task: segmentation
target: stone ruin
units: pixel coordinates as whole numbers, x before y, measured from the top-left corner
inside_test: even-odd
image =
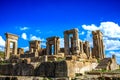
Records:
[[[46,50],[47,52],[46,51],[47,55],[57,55],[59,53],[60,49],[60,44],[59,37],[50,37],[48,38],[47,39],[47,43],[46,41],[47,46]]]
[[[29,49],[31,53],[35,52],[39,52],[40,48],[41,49],[40,45],[40,41],[36,40],[32,40],[34,41],[29,41]]]
[[[106,57],[105,56],[104,54],[105,54],[104,50],[103,37],[102,38],[103,35],[101,31],[99,30],[95,30],[97,31],[92,31],[93,37],[93,42],[92,55],[93,56],[98,59],[102,59]]]
[[[46,48],[41,48],[40,44],[41,42],[42,41],[34,40],[29,42],[29,51],[28,51],[24,53],[24,49],[20,48],[17,49],[17,44],[18,36],[13,34],[7,33],[5,34],[6,36],[5,58],[9,63],[9,64],[4,65],[0,65],[1,69],[0,68],[0,73],[1,75],[5,75],[22,76],[32,76],[51,77],[75,77],[75,74],[83,74],[87,71],[90,71],[96,69],[97,66],[100,65],[97,60],[98,59],[100,60],[105,59],[104,50],[104,46],[103,41],[102,34],[103,33],[98,30],[94,31],[92,31],[93,37],[93,46],[92,51],[88,41],[83,42],[83,41],[79,39],[78,33],[78,29],[70,29],[72,30],[68,30],[64,31],[64,48],[60,48],[60,42],[59,37],[54,36],[46,39],[47,40],[46,44]],[[10,42],[14,43],[13,44],[13,50],[12,54],[11,54],[10,50]],[[110,68],[114,68],[113,64],[115,64],[116,63],[115,59],[114,61],[112,61],[111,65],[107,65],[109,66],[113,66]],[[19,56],[16,58],[17,57],[10,58],[11,55],[13,55]],[[116,69],[118,68],[117,63],[115,68]],[[11,68],[10,69],[7,67],[11,66]],[[25,70],[26,68],[27,70],[27,71]],[[16,69],[19,68],[18,70]]]
[[[64,50],[66,55],[68,55],[73,54],[71,55],[79,54],[79,43],[78,39],[79,41],[78,33],[78,29],[74,29],[70,30],[64,31]],[[71,33],[72,35],[70,38]],[[70,44],[71,42],[71,46]],[[70,48],[71,48],[71,49],[70,50]]]
[[[5,36],[6,36],[6,43],[5,44],[6,44],[6,47],[5,47],[5,59],[9,59],[11,55],[17,55],[17,46],[18,46],[17,40],[18,41],[18,36],[17,35],[11,34],[10,33],[5,33]],[[10,43],[13,43],[12,47],[13,46],[12,51],[10,47]],[[11,51],[11,52],[10,51]]]

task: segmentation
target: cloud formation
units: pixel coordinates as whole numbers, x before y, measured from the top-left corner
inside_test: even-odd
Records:
[[[5,40],[1,37],[3,36],[0,36],[0,51],[4,51],[5,44]]]
[[[28,30],[30,28],[26,27],[20,27],[20,30]]]
[[[5,46],[5,41],[2,37],[1,35],[0,37],[0,46],[4,46],[3,47]]]
[[[38,29],[35,31],[40,34],[42,32]]]
[[[63,48],[64,46],[64,38],[60,38],[60,48]]]
[[[31,34],[30,36],[30,40],[37,40],[41,41],[40,45],[45,48],[46,46],[46,40],[43,38],[41,38]]]
[[[120,49],[120,44],[119,46],[120,42],[120,26],[117,24],[113,22],[101,22],[100,26],[98,27],[93,24],[89,25],[82,25],[82,27],[83,29],[91,32],[91,31],[96,30],[101,30],[103,34],[103,37],[106,48],[106,50],[116,50]],[[90,38],[91,36],[90,37],[91,33],[87,33],[86,39],[89,40],[89,36]]]
[[[25,50],[23,51],[29,51],[29,47],[27,45],[26,47],[21,47]]]
[[[113,55],[111,54],[115,54],[118,60],[118,57],[120,60],[120,52],[119,54],[120,50],[120,25],[117,24],[113,22],[102,22],[101,21],[100,26],[96,26],[95,24],[87,25],[82,25],[82,28],[87,31],[87,34],[85,39],[91,42],[89,43],[92,43],[92,35],[91,37],[92,33],[91,31],[96,30],[101,30],[103,34],[103,38],[105,47],[105,50],[108,51],[107,55],[105,56],[110,57]],[[118,63],[120,63],[119,61]]]
[[[46,39],[42,38],[32,35],[30,35],[30,40],[34,40],[45,41],[45,40]]]
[[[25,40],[27,40],[27,34],[26,33],[22,33],[21,37]]]

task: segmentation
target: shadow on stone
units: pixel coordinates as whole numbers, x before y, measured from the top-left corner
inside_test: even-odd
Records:
[[[67,76],[67,65],[65,61],[60,61],[62,62],[44,62],[39,65],[35,70],[34,73],[35,71],[35,76],[48,77],[61,77],[65,76],[63,77]]]

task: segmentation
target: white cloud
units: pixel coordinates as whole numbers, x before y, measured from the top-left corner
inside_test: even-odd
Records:
[[[41,33],[41,31],[40,30],[36,30],[37,33]]]
[[[79,32],[79,35],[84,35],[85,33],[83,30],[80,34]]]
[[[42,38],[32,35],[30,35],[30,40],[35,40],[46,41],[44,40],[46,39]]]
[[[93,31],[94,30],[98,30],[99,29],[96,25],[92,24],[90,25],[82,25],[82,28],[86,30]]]
[[[109,50],[107,51],[112,50],[120,50],[120,44],[119,46],[120,42],[119,40],[116,40],[104,39],[104,42],[106,50]]]
[[[25,40],[27,40],[27,34],[26,33],[22,33],[21,37]]]
[[[89,38],[92,38],[91,34],[91,31],[96,30],[101,30],[103,34],[104,38],[103,36],[105,46],[106,48],[106,50],[116,50],[120,49],[120,44],[119,46],[120,42],[118,39],[120,39],[120,26],[117,24],[113,22],[101,22],[100,26],[98,27],[93,24],[89,25],[82,25],[82,28],[85,30],[89,31],[90,33],[87,33],[86,40],[90,41],[91,44],[92,42],[93,41]]]
[[[120,51],[117,52],[113,51],[108,52],[110,53],[112,57],[113,54],[120,58]]]
[[[41,47],[45,48],[46,46],[46,40],[43,38],[38,37],[31,34],[30,36],[30,40],[37,40],[41,41],[40,46],[41,44]]]
[[[102,22],[101,21],[100,26],[95,26],[94,24],[88,25],[82,25],[82,28],[87,31],[87,34],[85,40],[87,40],[91,43],[90,44],[94,41],[90,39],[92,39],[92,35],[91,37],[92,33],[91,31],[96,30],[100,30],[101,32],[102,30],[104,43],[105,47],[106,52],[107,50],[106,57],[111,57],[113,53],[114,54],[115,54],[117,58],[118,59],[116,60],[120,60],[120,25],[117,24],[113,22]],[[119,61],[116,62],[119,63],[120,63]]]
[[[5,40],[1,37],[3,36],[0,36],[0,51],[4,51],[5,44]]]
[[[21,47],[25,50],[23,51],[29,51],[29,47],[28,46],[26,47]]]
[[[0,51],[4,51],[4,47],[0,46]]]
[[[4,47],[5,45],[5,41],[2,37],[1,35],[0,38],[0,46]]]
[[[30,28],[26,27],[20,27],[20,30],[28,30]]]
[[[46,47],[46,42],[41,42],[41,46],[43,47]]]
[[[63,48],[64,46],[64,38],[60,38],[60,48]]]
[[[113,22],[102,22],[100,25],[99,29],[103,32],[104,36],[107,36],[113,38],[120,38],[120,26],[117,24]]]

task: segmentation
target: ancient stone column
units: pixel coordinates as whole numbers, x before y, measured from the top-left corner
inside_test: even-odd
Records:
[[[14,52],[15,50],[14,54],[17,55],[17,49],[18,45],[16,40],[15,45]]]
[[[66,55],[69,55],[70,54],[69,49],[69,35],[66,33],[64,33],[64,50]]]
[[[84,52],[87,56],[88,59],[90,56],[90,46],[88,41],[85,41],[83,47]]]
[[[93,37],[93,50],[92,55],[96,55],[94,56],[99,59],[103,59],[104,57],[104,47],[102,35],[102,31],[101,33],[100,30],[95,30],[97,31],[92,31]]]
[[[49,43],[47,42],[46,41],[47,48],[46,46],[46,51],[47,55],[49,55],[50,47]]]
[[[35,53],[35,57],[38,57],[39,56],[38,51],[36,48]]]
[[[54,40],[54,53],[52,54],[56,55],[57,53],[57,41],[55,37]]]
[[[84,51],[83,50],[83,43],[80,39],[79,41],[80,49],[80,53],[81,55]]]
[[[8,38],[6,41],[6,47],[5,58],[8,59],[9,59],[10,55],[10,42]]]
[[[57,44],[57,53],[61,52],[60,51],[60,39],[58,37],[57,42],[56,46]]]
[[[73,54],[79,54],[79,43],[78,45],[79,41],[78,34],[78,30],[76,29],[74,29],[73,38],[73,46],[74,50]]]
[[[74,48],[73,45],[73,37],[69,38],[71,39],[71,52],[73,53]]]
[[[33,49],[34,48],[30,48],[30,52],[33,53],[34,52]]]

